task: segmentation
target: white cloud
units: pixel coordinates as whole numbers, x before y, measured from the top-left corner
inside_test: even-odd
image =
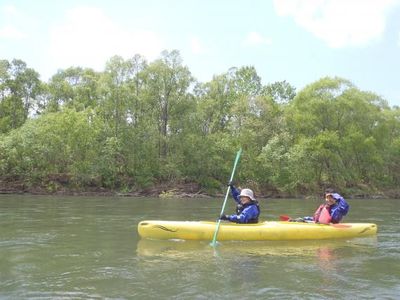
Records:
[[[331,47],[337,48],[349,46],[357,46],[364,45],[379,38],[384,33],[387,12],[394,6],[399,4],[399,0],[295,0],[274,0],[274,6],[279,16],[290,16],[294,18],[295,22],[327,43]]]
[[[193,54],[204,54],[208,52],[206,48],[202,42],[198,37],[193,36],[193,37],[190,38],[190,47]]]
[[[21,16],[21,15],[18,11],[15,6],[11,5],[4,5],[0,7],[0,12],[1,16],[0,19],[3,23],[4,24],[0,26],[0,38],[7,39],[19,40],[25,38],[26,35],[13,24],[19,21],[18,20]]]
[[[1,7],[1,13],[6,16],[12,17],[19,16],[20,14],[17,9],[14,5],[8,4],[10,5],[5,5]]]
[[[24,34],[16,28],[11,25],[7,25],[1,28],[0,29],[0,38],[10,39],[19,40],[25,38],[25,34]]]
[[[132,57],[136,54],[140,54],[151,60],[157,57],[163,49],[163,43],[160,37],[154,32],[138,29],[133,30],[125,28],[112,20],[100,9],[92,7],[78,7],[67,12],[65,19],[61,24],[51,30],[50,55],[57,67],[62,68],[74,66],[91,67],[98,70],[102,70],[104,68],[106,61],[115,55],[120,55],[126,58]]]
[[[272,40],[268,38],[263,37],[262,35],[256,32],[250,32],[248,34],[243,42],[243,45],[248,46],[268,45],[270,45],[272,44]]]

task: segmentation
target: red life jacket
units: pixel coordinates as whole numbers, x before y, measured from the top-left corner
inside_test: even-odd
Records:
[[[319,206],[319,208],[315,211],[314,216],[314,221],[317,223],[325,224],[329,224],[331,222],[330,207],[324,204],[323,204]]]

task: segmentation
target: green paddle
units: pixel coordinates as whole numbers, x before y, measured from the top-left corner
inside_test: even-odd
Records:
[[[236,168],[238,162],[242,151],[242,148],[240,148],[236,155],[236,157],[231,175],[230,180],[230,182],[232,182]],[[221,221],[222,220],[218,219],[212,242],[211,241],[211,246],[215,247],[216,245],[216,241],[219,230],[220,225]],[[225,207],[230,190],[230,187],[228,186],[224,201],[222,207],[220,215],[221,216],[224,212]]]

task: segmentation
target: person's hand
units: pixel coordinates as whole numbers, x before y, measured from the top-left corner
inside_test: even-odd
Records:
[[[227,185],[228,186],[232,188],[233,186],[234,188],[234,182],[233,181],[229,181]]]
[[[331,195],[333,194],[327,194],[325,198],[325,206],[328,207],[334,205],[336,203],[336,199]]]
[[[229,220],[229,216],[227,215],[222,215],[218,218],[221,220]]]
[[[296,218],[290,221],[297,222],[305,222],[304,218],[300,217]]]

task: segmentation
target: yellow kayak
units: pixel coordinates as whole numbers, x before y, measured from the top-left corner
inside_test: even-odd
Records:
[[[217,238],[218,241],[229,240],[257,241],[268,240],[272,240],[276,241],[281,240],[308,240],[331,239],[361,237],[375,235],[377,231],[377,225],[372,223],[352,223],[330,224],[330,225],[311,223],[280,221],[266,221],[255,224],[241,224],[221,222]],[[173,221],[150,220],[146,221],[141,221],[138,225],[138,233],[143,238],[159,239],[166,240],[171,239],[194,240],[212,240],[216,227],[216,222],[202,221]]]

